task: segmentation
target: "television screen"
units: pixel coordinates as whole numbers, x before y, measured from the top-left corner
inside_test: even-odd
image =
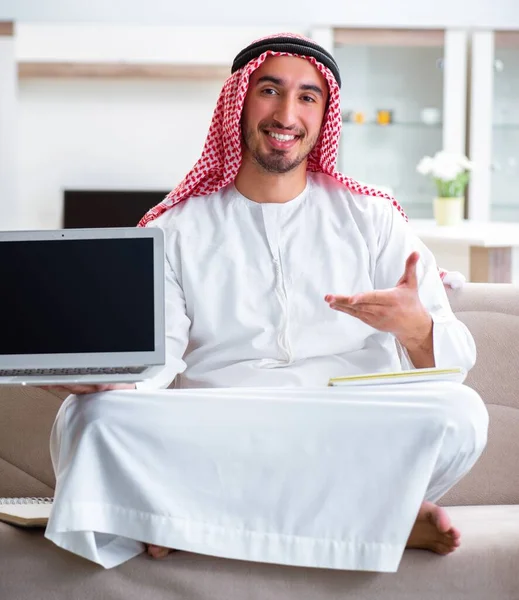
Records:
[[[63,228],[74,228],[135,227],[144,214],[151,208],[162,201],[169,191],[155,191],[65,190],[64,195],[64,209]]]

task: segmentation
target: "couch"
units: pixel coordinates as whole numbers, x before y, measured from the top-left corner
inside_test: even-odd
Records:
[[[178,552],[169,555],[165,560],[155,561],[144,554],[109,571],[58,548],[44,538],[41,530],[24,530],[0,523],[0,600],[134,600],[148,596],[154,600],[435,600],[441,598],[452,600],[519,600],[519,343],[519,287],[505,284],[468,284],[463,288],[450,294],[453,309],[472,331],[478,347],[478,360],[466,383],[476,389],[487,404],[490,415],[489,441],[483,456],[470,473],[441,500],[462,532],[462,546],[454,554],[444,557],[420,550],[406,550],[397,574],[338,571],[252,563]],[[47,496],[53,493],[54,480],[48,452],[49,432],[61,399],[52,393],[33,388],[1,387],[0,392],[0,496]]]

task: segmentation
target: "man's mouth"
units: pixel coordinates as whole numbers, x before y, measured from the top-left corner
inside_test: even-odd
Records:
[[[267,138],[268,144],[273,148],[279,150],[288,150],[295,146],[300,139],[300,135],[291,134],[287,134],[270,131],[264,131]]]
[[[268,132],[269,135],[275,139],[280,141],[285,142],[293,140],[299,136],[293,135],[281,134],[273,132]]]

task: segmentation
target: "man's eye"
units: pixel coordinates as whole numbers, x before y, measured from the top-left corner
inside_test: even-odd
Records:
[[[310,102],[311,103],[315,102],[315,99],[313,97],[309,96],[303,96],[303,100],[306,102]]]
[[[266,95],[273,95],[277,93],[275,89],[271,88],[266,88],[262,90],[262,93]]]

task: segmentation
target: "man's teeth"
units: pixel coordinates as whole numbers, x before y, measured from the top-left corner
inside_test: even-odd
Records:
[[[272,132],[268,132],[270,136],[280,141],[290,141],[295,139],[297,137],[294,135],[288,135],[280,134]]]

